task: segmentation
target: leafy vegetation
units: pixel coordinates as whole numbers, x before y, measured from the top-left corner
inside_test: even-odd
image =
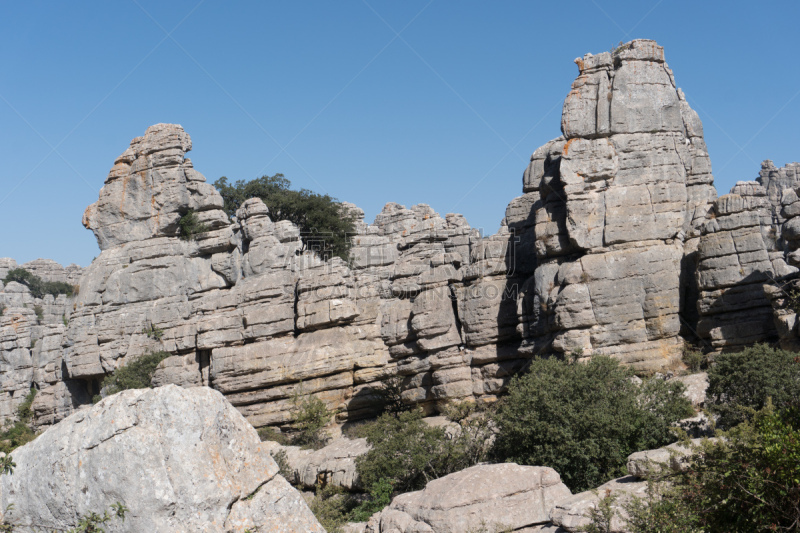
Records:
[[[182,215],[178,222],[179,226],[179,235],[182,240],[194,240],[200,234],[209,231],[209,227],[199,219],[194,211],[190,209],[186,213]]]
[[[708,359],[702,352],[691,347],[688,346],[683,349],[682,360],[690,372],[699,372],[702,370],[707,368],[708,364]]]
[[[35,439],[37,435],[29,425],[33,417],[32,404],[37,392],[36,388],[31,388],[24,400],[17,408],[17,421],[7,423],[5,428],[0,433],[0,451],[6,454],[10,454],[13,450]]]
[[[597,356],[584,363],[576,363],[554,358],[533,360],[527,372],[514,378],[510,384],[508,395],[501,403],[496,420],[498,431],[494,454],[498,460],[530,465],[550,466],[560,473],[563,481],[574,492],[587,490],[626,473],[625,466],[628,455],[636,451],[660,447],[674,441],[671,424],[694,413],[691,404],[682,394],[684,387],[682,383],[653,378],[638,386],[632,380],[632,371],[610,357]]]
[[[490,448],[491,436],[490,420],[487,413],[470,413],[457,422],[459,427],[449,433],[442,427],[433,427],[423,420],[423,411],[417,410],[383,415],[373,422],[360,426],[357,431],[372,447],[370,451],[356,460],[357,470],[364,485],[372,491],[377,485],[389,483],[395,492],[404,492],[423,488],[429,481],[469,467],[486,459]]]
[[[310,395],[301,399],[297,395],[293,400],[294,404],[295,420],[294,426],[295,432],[292,438],[292,443],[300,446],[318,449],[325,445],[328,439],[327,435],[324,431],[325,426],[330,422],[332,415],[322,400],[315,396]]]
[[[154,338],[155,340],[159,340],[163,337],[164,331],[160,328],[156,326],[152,323],[143,327],[142,332],[144,334],[149,338]]]
[[[151,353],[145,354],[121,367],[117,368],[113,373],[105,377],[101,385],[101,390],[104,390],[106,396],[112,395],[123,390],[134,389],[150,388],[153,375],[158,364],[172,354],[163,350]],[[93,399],[95,403],[101,399],[99,395]]]
[[[260,428],[258,432],[262,441],[274,441],[284,445],[296,445],[301,447],[318,449],[325,445],[329,439],[325,429],[331,420],[332,414],[321,399],[312,395],[301,397],[301,390],[292,397],[294,422],[289,432],[284,433],[275,428],[269,427]]]
[[[714,442],[708,441],[698,446],[687,470],[676,474],[670,473],[649,482],[647,498],[633,500],[623,505],[628,517],[626,530],[632,533],[744,533],[800,530],[800,411],[796,406],[779,412],[769,403],[762,409],[751,413],[751,419],[723,434],[724,438]],[[592,513],[593,524],[587,531],[602,531],[605,517],[600,513]]]
[[[317,251],[322,257],[338,256],[347,261],[350,247],[349,237],[354,233],[353,219],[336,199],[326,194],[322,195],[306,189],[296,190],[291,189],[291,182],[280,173],[273,176],[265,176],[249,181],[239,180],[234,183],[229,183],[226,177],[222,177],[213,183],[224,199],[224,209],[229,216],[233,216],[244,201],[250,198],[260,198],[268,208],[270,218],[274,221],[287,220],[297,225],[301,232],[304,249]]]
[[[4,285],[12,281],[20,283],[27,286],[34,298],[43,298],[46,294],[50,294],[55,297],[61,294],[71,296],[77,293],[76,287],[64,282],[53,282],[44,280],[23,268],[16,268],[8,271],[7,276],[3,279]]]
[[[707,403],[712,411],[719,416],[718,427],[729,428],[748,419],[748,411],[763,409],[770,397],[777,410],[800,404],[800,357],[795,353],[770,347],[764,344],[759,344],[739,352],[718,354],[715,358],[715,363],[708,371],[709,386],[707,392]]]
[[[38,305],[34,305],[34,312],[37,318],[37,324],[41,324],[44,318],[44,314],[42,306]]]

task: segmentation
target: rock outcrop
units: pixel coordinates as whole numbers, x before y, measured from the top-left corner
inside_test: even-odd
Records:
[[[678,359],[682,348],[681,312],[693,305],[692,270],[682,275],[685,264],[691,264],[700,234],[699,227],[716,195],[700,121],[676,85],[661,48],[654,41],[635,40],[613,51],[576,59],[580,72],[565,102],[562,118],[562,135],[534,152],[524,178],[524,196],[511,203],[531,206],[530,212],[520,211],[533,226],[537,264],[534,275],[524,284],[529,288],[521,301],[523,338],[536,351],[612,355],[639,369],[658,369]],[[519,220],[508,213],[509,226]]]
[[[84,213],[84,224],[94,232],[102,253],[80,273],[78,297],[43,303],[44,325],[34,325],[30,296],[21,285],[10,283],[0,294],[9,309],[0,320],[0,376],[11,394],[0,401],[0,419],[10,419],[32,384],[41,391],[34,407],[37,425],[53,424],[97,394],[102,377],[147,352],[163,350],[172,354],[158,368],[153,383],[215,387],[256,426],[287,424],[293,418],[293,399],[314,393],[336,412],[338,422],[374,415],[376,390],[387,376],[400,377],[403,400],[434,412],[448,400],[491,401],[503,393],[508,382],[534,355],[610,355],[644,372],[677,364],[686,340],[709,350],[739,349],[749,343],[781,337],[789,345],[797,338],[796,315],[774,283],[794,277],[800,264],[800,203],[796,163],[779,170],[765,162],[757,182],[740,182],[729,194],[717,199],[700,119],[677,86],[661,47],[649,40],[634,40],[612,51],[575,60],[580,71],[564,104],[560,136],[536,150],[523,176],[523,195],[509,202],[499,233],[484,238],[458,214],[440,215],[424,203],[408,208],[389,202],[370,225],[356,205],[342,204],[356,219],[349,260],[321,256],[304,245],[299,229],[288,221],[273,221],[265,204],[256,198],[245,201],[231,220],[224,214],[222,198],[185,156],[192,146],[189,136],[179,125],[153,125],[116,159],[97,201]],[[79,271],[39,260],[30,265],[36,273],[73,282]],[[180,239],[180,220],[191,211],[204,231],[188,239]],[[0,275],[13,264],[1,259]]]
[[[28,444],[14,451],[15,471],[0,478],[5,522],[16,524],[20,531],[51,529],[64,530],[76,524],[79,517],[91,512],[101,512],[117,502],[123,503],[129,510],[123,523],[113,530],[134,532],[219,531],[242,533],[257,526],[262,530],[289,533],[325,533],[298,492],[278,474],[278,467],[261,444],[255,430],[219,393],[207,388],[182,389],[173,385],[159,388],[125,391],[104,400],[90,409],[75,413]]]
[[[372,517],[366,527],[366,533],[460,533],[479,530],[490,531],[521,530],[549,524],[551,507],[570,496],[570,490],[561,482],[559,474],[547,467],[520,466],[512,463],[492,465],[480,465],[431,481],[424,490],[398,495],[387,508]]]
[[[77,285],[83,270],[77,265],[62,266],[51,260],[39,259],[20,265],[10,258],[0,258],[0,383],[5,394],[0,397],[0,421],[15,420],[17,415],[17,409],[32,388],[41,390],[50,389],[50,394],[38,396],[34,404],[36,425],[47,425],[68,415],[78,406],[89,401],[83,383],[70,380],[63,372],[62,361],[62,343],[68,319],[73,310],[75,297],[45,295],[42,299],[34,297],[28,287],[15,281],[4,285],[3,280],[11,269],[23,268],[47,282],[61,282]]]

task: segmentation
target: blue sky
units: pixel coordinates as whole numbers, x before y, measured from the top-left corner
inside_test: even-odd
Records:
[[[667,0],[540,2],[445,0],[384,0],[223,2],[217,0],[160,2],[138,0],[111,2],[2,2],[0,21],[0,254],[24,262],[40,257],[86,265],[99,253],[93,234],[81,226],[82,212],[94,201],[115,158],[152,123],[181,123],[193,139],[192,161],[211,183],[221,176],[241,180],[282,171],[297,187],[304,187],[359,204],[370,222],[386,202],[431,204],[439,213],[459,212],[487,234],[496,232],[508,201],[521,194],[521,175],[533,150],[559,134],[561,105],[578,70],[571,60],[587,52],[598,53],[631,38],[652,38],[662,44],[677,80],[703,121],[718,191],[726,193],[737,180],[754,179],[764,158],[781,165],[800,159],[800,70],[797,66],[799,2],[730,2]]]

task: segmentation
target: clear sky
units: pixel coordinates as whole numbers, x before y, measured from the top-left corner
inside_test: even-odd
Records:
[[[0,162],[0,254],[24,262],[40,257],[86,265],[99,253],[93,234],[81,226],[82,212],[94,201],[115,158],[152,123],[181,123],[193,139],[192,161],[211,183],[222,175],[234,180],[282,172],[296,185],[361,205],[370,222],[386,202],[429,204],[440,213],[459,212],[487,234],[496,232],[508,201],[521,194],[521,177],[533,150],[560,134],[561,105],[578,70],[572,61],[587,52],[598,53],[633,38],[651,38],[662,44],[678,83],[703,121],[718,191],[726,193],[736,181],[756,178],[763,158],[781,165],[800,159],[800,70],[798,66],[800,1],[575,0],[568,2],[437,0],[371,0],[226,2],[218,1],[15,2],[0,1]]]

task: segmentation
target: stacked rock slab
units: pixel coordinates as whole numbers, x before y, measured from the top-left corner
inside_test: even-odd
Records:
[[[273,221],[261,199],[244,201],[231,222],[222,210],[223,200],[186,157],[192,142],[180,126],[161,124],[149,128],[116,160],[97,201],[85,211],[84,224],[95,233],[102,252],[85,271],[68,325],[55,340],[67,378],[85,383],[84,397],[99,394],[102,377],[143,354],[162,350],[172,354],[156,369],[153,384],[208,385],[222,392],[253,424],[260,426],[290,421],[297,395],[315,394],[339,413],[340,420],[375,414],[375,389],[385,377],[399,375],[405,401],[431,406],[452,398],[494,397],[525,360],[513,347],[499,349],[496,344],[516,337],[515,301],[506,297],[507,319],[499,325],[497,318],[506,283],[507,233],[483,241],[459,214],[441,217],[425,204],[406,207],[388,203],[372,225],[363,222],[363,212],[351,204],[343,205],[356,219],[350,262],[335,257],[325,260],[305,249],[298,228],[286,221]],[[191,211],[205,230],[189,239],[180,238],[180,220]],[[51,409],[42,415],[49,424],[67,415],[71,409]],[[69,389],[48,391],[62,399]]]
[[[769,204],[764,188],[756,182],[739,182],[729,194],[722,196],[715,201],[710,218],[703,226],[698,255],[697,281],[701,294],[698,304],[700,316],[697,333],[716,349],[730,348],[747,345],[775,337],[772,306],[765,292],[765,285],[774,282],[776,268],[783,268],[783,260],[777,259],[774,268],[762,232],[765,216],[769,217]]]
[[[800,244],[797,191],[780,192],[781,211],[776,215],[773,190],[794,179],[791,169],[763,172],[759,183],[743,183],[717,202],[701,122],[674,81],[661,48],[654,41],[635,40],[612,51],[576,60],[580,72],[563,106],[562,135],[536,150],[523,177],[523,194],[509,203],[499,233],[484,238],[458,214],[439,215],[428,205],[387,204],[370,225],[356,205],[341,204],[356,221],[349,259],[323,258],[308,249],[296,225],[273,219],[261,199],[246,200],[230,220],[223,210],[223,199],[186,158],[192,141],[179,125],[153,125],[116,160],[97,201],[84,212],[84,224],[95,233],[102,253],[80,275],[80,292],[74,301],[54,302],[53,318],[66,306],[66,319],[36,334],[42,355],[34,364],[25,288],[11,282],[0,295],[14,304],[14,313],[2,317],[2,376],[12,399],[0,404],[0,418],[9,419],[33,382],[41,391],[34,405],[38,424],[54,424],[99,391],[103,377],[147,352],[169,351],[153,377],[155,385],[210,386],[220,391],[256,426],[285,424],[293,419],[295,399],[312,393],[337,412],[338,421],[372,416],[376,409],[376,390],[385,378],[397,376],[404,401],[435,410],[448,400],[494,400],[535,354],[608,354],[642,371],[663,368],[679,358],[684,340],[699,334],[712,350],[736,347],[776,335],[768,323],[769,303],[761,294],[766,278],[793,274]],[[204,232],[181,239],[181,222],[191,211]],[[32,267],[43,273],[53,268],[45,262]]]
[[[0,263],[0,357],[0,382],[4,393],[0,399],[0,420],[14,420],[17,416],[17,410],[33,387],[41,391],[34,400],[33,407],[37,424],[47,426],[52,418],[63,418],[79,405],[88,401],[81,384],[68,380],[62,371],[62,341],[66,321],[73,309],[74,297],[46,295],[42,298],[35,298],[24,284],[13,282],[4,285],[2,281],[11,269],[22,268],[48,282],[61,282],[77,285],[82,269],[77,265],[62,266],[51,260],[39,259],[20,265],[10,258],[1,258]]]
[[[533,226],[537,264],[534,274],[523,287],[520,302],[521,332],[532,351],[612,355],[640,369],[660,368],[677,358],[681,351],[681,310],[693,307],[692,275],[682,278],[681,274],[698,243],[699,225],[716,195],[699,117],[690,108],[664,60],[663,49],[653,41],[635,40],[612,51],[576,60],[580,71],[565,102],[562,117],[562,136],[537,149],[524,176],[524,196],[512,202],[507,217],[509,226]],[[516,205],[531,205],[530,213]]]

